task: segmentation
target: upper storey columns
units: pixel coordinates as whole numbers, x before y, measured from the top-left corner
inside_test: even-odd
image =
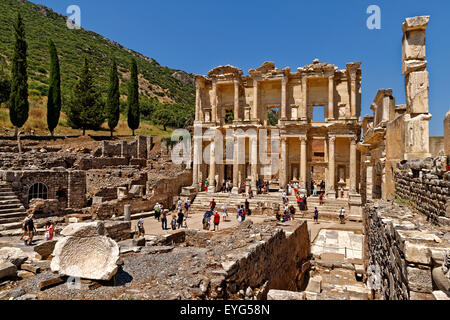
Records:
[[[240,112],[240,88],[239,79],[238,81],[237,79],[233,81],[234,85],[234,119],[237,121],[241,121]]]
[[[328,100],[329,101],[328,108],[328,120],[334,120],[334,93],[335,87],[334,78],[334,74],[328,77],[329,81],[329,85]]]
[[[281,119],[282,121],[286,121],[287,119],[287,91],[288,79],[285,75],[282,79],[281,94]]]

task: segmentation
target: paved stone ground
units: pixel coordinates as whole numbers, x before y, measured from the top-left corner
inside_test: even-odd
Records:
[[[318,236],[313,245],[311,250],[314,255],[320,255],[323,253],[332,253],[343,254],[345,258],[350,259],[362,259],[363,235],[359,235],[352,232],[339,230],[321,230]]]

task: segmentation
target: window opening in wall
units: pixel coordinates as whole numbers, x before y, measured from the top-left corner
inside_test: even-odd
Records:
[[[325,107],[323,106],[313,106],[313,109],[312,122],[321,123],[321,122],[325,122]]]
[[[42,183],[36,183],[30,187],[28,194],[28,202],[29,202],[33,199],[40,199],[47,200],[48,198],[48,189],[46,185]]]
[[[267,124],[270,126],[275,126],[278,124],[279,120],[279,107],[270,107],[269,109],[268,107],[267,120]]]
[[[231,110],[226,110],[225,113],[225,123],[228,124],[232,124],[234,120],[234,110],[229,109]]]

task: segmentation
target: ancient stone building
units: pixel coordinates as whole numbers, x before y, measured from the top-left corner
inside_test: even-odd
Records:
[[[291,72],[290,68],[280,69],[275,67],[274,63],[266,62],[258,69],[250,70],[248,76],[244,76],[240,69],[230,66],[218,67],[209,72],[208,77],[196,76],[196,88],[197,92],[194,143],[193,185],[199,190],[208,180],[208,191],[213,192],[226,180],[232,180],[235,190],[243,184],[255,186],[259,179],[269,181],[272,189],[284,189],[289,182],[299,182],[302,187],[309,190],[313,177],[316,182],[326,181],[327,198],[336,198],[338,190],[343,187],[346,197],[356,203],[360,203],[359,188],[359,167],[360,157],[356,146],[360,139],[361,125],[360,119],[361,105],[361,62],[349,63],[343,71],[333,65],[316,60],[311,64],[298,68],[298,72]]]
[[[363,195],[363,199],[381,198],[385,199],[392,198],[395,192],[394,175],[397,166],[401,161],[408,160],[426,158],[431,156],[430,149],[429,122],[432,116],[429,112],[428,96],[429,92],[429,78],[427,69],[425,39],[429,16],[421,16],[406,19],[403,25],[402,73],[405,77],[406,105],[395,105],[392,89],[383,89],[378,92],[372,105],[373,116],[366,116],[363,121],[363,140],[358,146],[363,158],[361,169]]]

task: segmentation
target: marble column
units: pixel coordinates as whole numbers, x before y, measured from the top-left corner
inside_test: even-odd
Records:
[[[234,147],[233,156],[233,193],[236,194],[238,193],[239,183],[239,146],[238,137],[234,136],[234,142],[233,149]]]
[[[356,193],[356,183],[357,171],[356,173],[357,167],[356,168],[357,163],[357,159],[356,136],[355,138],[354,136],[350,138],[350,189],[350,193]]]
[[[202,138],[200,137],[194,137],[194,150],[193,171],[193,184],[192,186],[197,190],[199,190],[199,169],[201,158],[202,152],[201,148],[202,142]]]
[[[356,71],[353,71],[351,75],[351,117],[357,118],[356,117]]]
[[[286,121],[287,119],[287,84],[288,80],[287,77],[283,77],[282,81],[281,94],[281,119],[282,121]]]
[[[372,200],[373,198],[373,166],[371,162],[367,160],[365,168],[366,172],[366,200]]]
[[[258,114],[259,104],[259,94],[258,81],[255,79],[254,78],[253,85],[253,107],[252,112],[253,110],[252,116],[252,120],[258,120],[259,118]]]
[[[307,176],[307,138],[305,137],[300,137],[300,184],[301,188],[306,188]]]
[[[211,193],[215,192],[216,184],[215,178],[216,176],[216,168],[215,149],[215,139],[212,139],[210,146],[210,161],[208,187],[208,192],[212,192]]]
[[[336,137],[330,137],[329,140],[328,147],[329,145],[328,162],[328,177],[327,198],[330,199],[334,199],[336,198],[335,177],[336,172],[335,171],[335,143]]]
[[[238,80],[234,80],[234,120],[237,121],[241,121],[240,114],[239,98],[240,98],[239,86],[239,82]]]
[[[256,184],[258,177],[258,141],[257,137],[253,137],[255,138],[251,138],[251,175],[252,189],[256,191]]]
[[[303,98],[302,102],[303,102],[301,107],[300,114],[300,120],[307,120],[307,107],[308,103],[307,94],[308,90],[307,89],[307,79],[304,75],[302,78],[302,94]]]
[[[199,81],[197,79],[196,84],[196,104],[195,117],[195,121],[201,121],[201,89]]]
[[[281,137],[281,157],[280,176],[280,189],[285,189],[287,184],[286,178],[287,176],[286,172],[287,168],[287,138],[285,137]]]
[[[334,120],[334,86],[335,88],[334,79],[334,75],[329,77],[329,91],[328,95],[329,95],[328,99],[329,103],[328,108],[328,119],[330,120]]]
[[[211,122],[215,123],[217,120],[217,102],[218,104],[217,95],[217,85],[216,81],[213,80],[212,85],[212,93],[213,97],[212,104],[211,118]]]

